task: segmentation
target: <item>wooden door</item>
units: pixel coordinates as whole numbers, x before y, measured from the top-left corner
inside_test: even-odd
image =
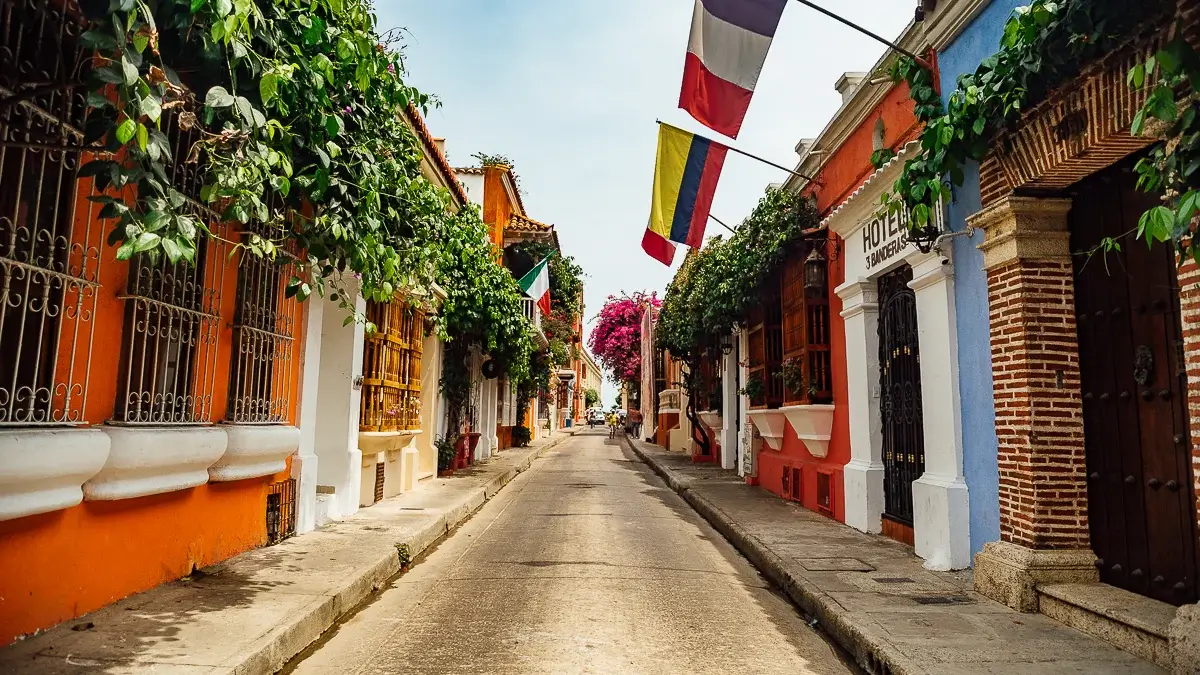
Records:
[[[1130,165],[1125,164],[1092,177],[1078,186],[1071,216],[1071,240],[1076,276],[1076,303],[1088,488],[1088,513],[1092,545],[1102,581],[1175,605],[1197,601],[1197,561],[1196,519],[1190,465],[1190,449],[1178,286],[1173,252],[1161,243],[1151,248],[1127,235],[1120,240],[1121,250],[1105,253],[1094,249],[1104,237],[1119,238],[1136,228],[1140,214],[1158,203],[1155,197],[1138,192]]]
[[[914,291],[907,286],[912,279],[912,268],[906,265],[880,277],[878,282],[879,312],[878,329],[879,335],[880,397],[883,447],[885,506],[883,518],[910,528],[913,524],[912,483],[924,473],[923,421],[917,317]]]

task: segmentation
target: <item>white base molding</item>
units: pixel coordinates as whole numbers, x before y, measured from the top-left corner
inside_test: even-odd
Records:
[[[103,431],[96,429],[25,429],[0,432],[0,521],[63,509],[79,504],[83,499],[82,485],[101,470],[109,454],[111,440]]]
[[[852,459],[844,467],[843,472],[845,523],[854,528],[867,533],[880,533],[882,529],[881,515],[884,508],[884,466],[880,463],[873,463],[864,459]]]
[[[914,511],[914,553],[925,560],[924,567],[934,571],[944,571],[965,569],[971,566],[969,527],[969,511],[968,488],[962,478],[946,479],[927,473],[912,483],[912,495]]]
[[[358,447],[364,455],[388,451],[397,451],[409,446],[423,431],[419,430],[410,430],[383,432],[358,432]]]
[[[780,409],[763,409],[747,411],[747,415],[757,428],[760,435],[768,446],[777,451],[781,449],[786,425],[786,417]]]
[[[208,469],[220,459],[228,446],[225,429],[210,427],[170,428],[158,427],[126,427],[110,426],[104,430],[111,440],[111,450],[103,469],[83,486],[84,497],[89,500],[119,500],[177,491],[205,484],[209,479]]]
[[[290,426],[244,426],[232,425],[223,427],[228,437],[227,448],[223,456],[208,471],[210,481],[234,481],[270,475],[283,471],[286,467],[286,458],[299,450],[300,432],[298,428]]]
[[[816,458],[823,458],[827,457],[832,430],[835,406],[827,404],[787,406],[779,409],[784,415],[799,440],[803,442],[811,455]]]

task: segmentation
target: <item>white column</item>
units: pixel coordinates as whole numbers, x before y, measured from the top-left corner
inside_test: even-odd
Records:
[[[316,511],[316,492],[318,481],[318,458],[316,454],[316,435],[321,347],[324,301],[319,297],[312,297],[305,305],[305,337],[302,367],[298,425],[301,433],[299,449],[292,465],[292,475],[298,477],[298,503],[296,529],[299,534],[315,529]]]
[[[761,443],[755,444],[753,425],[748,416],[749,404],[748,396],[737,394],[736,399],[739,412],[740,427],[738,431],[740,439],[739,448],[740,460],[738,465],[739,475],[753,477],[757,476],[757,465],[756,446],[761,447]],[[749,353],[748,334],[744,329],[735,334],[736,345],[734,354],[737,360],[738,382],[742,385],[748,381],[749,375],[748,361],[746,357]]]
[[[881,517],[884,507],[884,467],[882,461],[882,429],[878,398],[878,316],[877,285],[874,281],[857,280],[845,282],[835,291],[843,302],[842,316],[845,322],[847,358],[847,387],[849,431],[852,457],[844,469],[844,485],[846,524],[865,532],[877,533],[881,531]]]
[[[314,452],[320,459],[317,467],[318,483],[335,488],[335,495],[329,515],[333,518],[344,517],[358,511],[361,483],[362,457],[357,444],[358,426],[361,402],[361,385],[355,383],[361,378],[365,328],[359,321],[343,327],[344,310],[335,303],[314,298],[312,302],[328,302],[322,310],[319,371],[320,385],[316,392],[316,423]],[[365,313],[365,302],[360,296],[356,302],[356,311]]]
[[[968,492],[963,473],[963,460],[953,275],[953,266],[948,258],[933,253],[909,257],[914,272],[909,287],[915,291],[920,355],[925,463],[925,473],[913,485],[915,554],[925,559],[925,567],[934,570],[964,569],[970,566],[969,511]]]
[[[738,370],[737,356],[739,351],[735,348],[722,358],[722,407],[721,414],[723,426],[720,436],[722,450],[721,463],[722,469],[731,470],[739,468],[739,440],[738,423],[741,418],[738,414],[737,378]],[[729,336],[730,341],[736,341],[735,336]]]

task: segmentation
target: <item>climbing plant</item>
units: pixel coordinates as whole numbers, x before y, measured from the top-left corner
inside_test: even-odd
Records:
[[[406,110],[425,109],[435,101],[404,82],[404,64],[393,36],[379,34],[370,0],[88,0],[81,3],[89,23],[80,43],[96,52],[88,83],[85,146],[97,154],[80,172],[96,179],[101,218],[113,224],[109,240],[122,260],[138,254],[192,262],[200,239],[213,234],[188,201],[198,200],[245,233],[236,243],[257,255],[271,256],[289,240],[308,255],[308,272],[292,280],[287,292],[301,299],[347,270],[360,276],[363,295],[373,299],[389,299],[396,290],[429,287],[445,241],[461,236],[446,215],[450,197],[420,176],[421,147],[403,117]],[[185,196],[171,180],[172,166],[182,162],[199,166],[204,187]],[[177,158],[163,129],[168,116],[184,131],[197,131],[198,141]]]
[[[883,196],[884,208],[909,214],[909,228],[920,229],[930,226],[939,199],[950,200],[952,186],[962,185],[966,163],[985,158],[999,132],[1014,128],[1029,102],[1042,100],[1053,88],[1079,73],[1081,68],[1117,48],[1143,26],[1167,16],[1174,7],[1174,0],[1034,0],[1030,5],[1017,8],[1006,23],[998,52],[984,60],[974,72],[960,76],[944,107],[931,71],[909,58],[899,58],[893,69],[894,78],[907,82],[917,118],[924,123],[920,154],[906,163],[890,194]],[[1160,59],[1130,74],[1131,83],[1141,87],[1157,65],[1164,73],[1173,65],[1167,77],[1188,75],[1183,52],[1168,53],[1167,65]],[[1141,119],[1154,117],[1175,122],[1179,113],[1164,85],[1158,85]],[[1170,161],[1143,165],[1143,185],[1148,188],[1170,180]],[[1156,212],[1150,236],[1160,236],[1166,227],[1166,212]],[[1190,204],[1176,204],[1183,209],[1174,211],[1172,232],[1177,230],[1178,217]],[[1180,126],[1191,128],[1195,116]],[[1188,149],[1179,158],[1191,156]]]
[[[470,397],[470,378],[466,350],[471,345],[478,345],[482,353],[497,361],[502,371],[518,384],[534,377],[533,365],[537,348],[531,323],[524,316],[521,302],[523,295],[517,282],[507,270],[496,263],[495,248],[487,237],[487,229],[475,206],[465,206],[453,216],[452,225],[461,236],[445,241],[436,272],[437,280],[447,295],[435,324],[441,337],[449,342],[440,385],[447,398],[452,416]]]
[[[657,345],[682,362],[683,386],[688,395],[687,417],[701,436],[700,445],[707,446],[709,441],[706,429],[699,424],[693,404],[708,387],[702,376],[701,363],[705,358],[716,358],[721,340],[744,322],[752,307],[761,302],[763,287],[779,270],[794,244],[819,225],[819,214],[811,198],[773,188],[768,190],[747,219],[730,238],[713,237],[701,249],[690,252],[668,287],[655,329]]]
[[[1149,155],[1139,160],[1135,168],[1139,176],[1138,185],[1144,191],[1162,193],[1162,204],[1144,213],[1139,221],[1136,236],[1147,241],[1173,242],[1185,256],[1200,263],[1200,247],[1196,243],[1194,218],[1200,209],[1200,97],[1196,88],[1200,80],[1200,56],[1180,35],[1176,35],[1167,45],[1144,63],[1133,68],[1128,76],[1129,86],[1150,88],[1145,106],[1134,117],[1132,133],[1142,135],[1155,120],[1162,140],[1154,146]]]
[[[644,312],[651,308],[658,309],[662,304],[655,293],[636,292],[631,295],[609,296],[597,317],[597,322],[589,337],[589,346],[592,353],[616,383],[636,382],[640,380],[641,362],[641,328]]]

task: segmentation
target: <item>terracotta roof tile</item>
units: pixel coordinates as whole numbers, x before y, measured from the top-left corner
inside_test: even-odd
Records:
[[[438,147],[422,116],[415,106],[410,104],[406,110],[407,116],[423,145],[426,153],[442,174],[452,193],[459,201],[460,205],[465,205],[469,202],[466,193],[444,154]]]
[[[550,233],[554,231],[554,226],[542,223],[513,213],[505,229],[517,232]]]

